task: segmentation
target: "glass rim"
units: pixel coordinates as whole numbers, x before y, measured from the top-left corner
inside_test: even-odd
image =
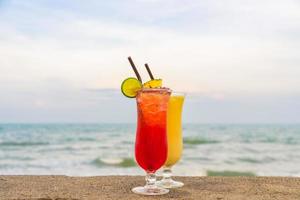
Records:
[[[144,92],[159,91],[163,91],[164,93],[164,91],[168,92],[172,92],[173,91],[169,88],[142,88],[137,91],[138,92]]]

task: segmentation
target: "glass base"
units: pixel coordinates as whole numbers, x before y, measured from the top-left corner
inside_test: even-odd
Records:
[[[177,181],[175,181],[171,179],[162,179],[161,181],[157,181],[156,184],[157,186],[170,189],[171,188],[176,188],[184,186],[184,183]]]
[[[142,187],[142,186],[140,187],[136,187],[132,189],[132,193],[133,192],[137,194],[146,195],[161,195],[166,194],[170,191],[167,189],[156,186],[150,187],[144,187],[146,186]]]

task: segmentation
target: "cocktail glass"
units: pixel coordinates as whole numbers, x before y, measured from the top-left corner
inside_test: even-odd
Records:
[[[182,140],[182,124],[181,120],[182,116],[182,110],[185,97],[185,93],[173,92],[170,98],[168,106],[167,123],[167,127],[168,149],[168,156],[163,168],[163,176],[162,180],[157,182],[157,185],[166,188],[173,188],[182,187],[184,184],[178,181],[174,181],[171,176],[172,176],[172,169],[171,171],[172,166],[176,164],[180,159],[182,152],[183,143]]]
[[[156,185],[156,177],[155,173],[159,168],[163,166],[167,158],[167,112],[169,99],[171,92],[169,89],[164,88],[162,89],[141,89],[136,96],[138,116],[137,122],[137,126],[135,146],[135,156],[137,163],[147,172],[146,179],[146,186],[136,187],[131,190],[135,193],[146,195],[160,195],[165,194],[169,192],[169,190]]]

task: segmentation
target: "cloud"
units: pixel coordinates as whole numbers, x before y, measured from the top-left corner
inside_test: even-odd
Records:
[[[145,81],[148,76],[143,66],[145,62],[149,63],[154,75],[163,79],[165,85],[179,91],[185,91],[193,95],[193,102],[197,102],[203,98],[207,99],[206,107],[215,106],[220,101],[224,117],[234,104],[234,98],[238,99],[238,105],[248,106],[244,97],[254,100],[256,109],[261,109],[260,105],[267,105],[256,99],[289,98],[296,98],[300,92],[299,66],[300,62],[300,4],[294,1],[242,1],[232,0],[224,2],[219,0],[207,1],[171,1],[143,0],[141,1],[91,1],[87,4],[80,1],[69,2],[53,1],[10,1],[2,4],[0,15],[0,72],[0,85],[3,107],[2,120],[12,112],[13,117],[23,119],[26,112],[33,113],[33,119],[42,119],[41,115],[47,115],[46,119],[69,119],[106,120],[105,116],[113,121],[113,116],[108,109],[123,109],[119,101],[130,107],[130,110],[123,110],[134,115],[135,105],[119,97],[118,93],[121,81],[128,76],[134,76],[126,58],[132,55]],[[193,113],[196,119],[206,119],[213,122],[213,115],[207,111],[207,118]],[[290,108],[297,107],[296,101],[291,101]],[[189,103],[196,108],[202,108],[200,104]],[[120,120],[127,119],[125,115],[116,118]],[[16,114],[23,109],[24,115]],[[98,114],[89,114],[96,110]],[[234,120],[233,116],[227,120]],[[84,117],[77,116],[76,112]],[[276,110],[275,106],[271,109]]]
[[[272,40],[266,40],[250,37],[240,37],[217,35],[187,36],[183,34],[159,28],[142,27],[104,22],[90,21],[75,21],[68,22],[65,26],[57,22],[57,27],[60,31],[49,30],[48,35],[42,38],[34,38],[30,35],[9,31],[2,36],[0,51],[4,58],[1,62],[2,78],[7,79],[29,80],[53,77],[64,78],[71,81],[79,86],[88,87],[119,87],[119,83],[113,80],[120,80],[127,75],[133,75],[126,59],[129,54],[133,55],[140,67],[143,62],[150,62],[156,73],[165,79],[166,83],[181,90],[223,92],[241,92],[245,91],[254,93],[277,92],[287,93],[298,92],[299,79],[295,75],[300,70],[296,67],[299,62],[293,40],[284,42]],[[148,77],[142,68],[144,77]]]

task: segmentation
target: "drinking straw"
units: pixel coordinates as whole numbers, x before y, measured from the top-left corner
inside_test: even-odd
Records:
[[[142,81],[140,74],[139,74],[135,65],[130,56],[129,55],[128,59],[136,75],[137,78],[141,83]]]
[[[147,63],[146,62],[145,66],[149,75],[152,81],[153,79],[154,81],[154,77]]]

